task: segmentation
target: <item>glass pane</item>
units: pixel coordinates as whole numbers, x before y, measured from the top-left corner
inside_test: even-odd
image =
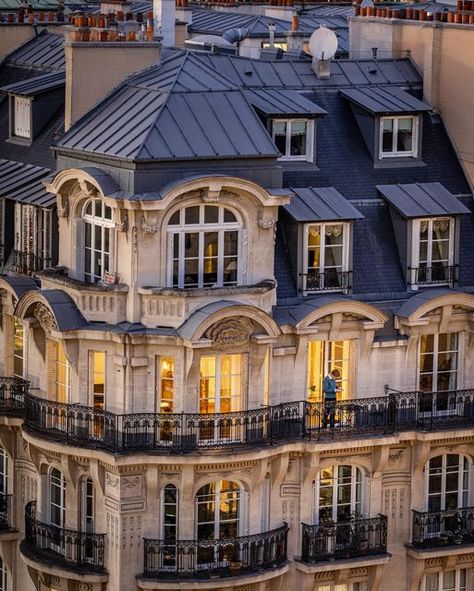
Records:
[[[235,216],[233,212],[227,209],[224,209],[224,222],[227,223],[233,223],[237,221]]]
[[[306,150],[307,125],[306,121],[291,121],[291,126],[290,154],[293,156],[302,156],[306,155]]]
[[[439,591],[438,588],[439,582],[439,577],[438,573],[431,573],[426,575],[426,591]]]
[[[189,207],[185,209],[185,224],[198,224],[199,222],[199,206],[192,206],[194,207]]]
[[[413,149],[413,118],[399,118],[398,121],[397,149],[398,152],[411,152]]]
[[[382,120],[382,151],[388,153],[393,151],[393,124],[394,120],[390,118],[386,118]]]
[[[224,233],[224,255],[226,256],[233,255],[237,255],[237,243],[238,231],[229,231]]]
[[[273,126],[274,141],[277,148],[281,153],[284,157],[286,154],[286,135],[287,123],[283,121],[274,121]]]
[[[198,257],[199,251],[199,233],[185,233],[184,240],[185,254],[184,252],[186,258],[193,257]]]
[[[179,225],[180,223],[180,210],[179,210],[175,212],[174,212],[169,221],[169,225]]]
[[[204,211],[204,223],[218,223],[218,219],[219,209],[217,206],[205,206]]]

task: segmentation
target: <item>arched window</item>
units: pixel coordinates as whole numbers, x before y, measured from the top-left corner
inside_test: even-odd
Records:
[[[66,483],[63,475],[57,468],[52,468],[49,474],[49,516],[50,524],[59,528],[63,528],[65,523],[65,497]]]
[[[0,591],[7,591],[7,570],[6,566],[2,557],[0,557]]]
[[[94,283],[101,281],[104,277],[104,273],[111,271],[111,261],[113,245],[113,231],[114,223],[112,217],[112,211],[110,207],[105,205],[102,199],[98,198],[94,198],[86,202],[83,210],[82,217],[84,224],[84,281]]]
[[[173,287],[216,287],[236,285],[238,280],[238,265],[239,235],[240,225],[234,213],[226,207],[214,205],[195,205],[180,209],[173,214],[168,223],[168,284]]]
[[[464,456],[456,454],[445,454],[431,458],[428,464],[427,507],[428,512],[435,512],[466,507],[468,506],[469,478],[469,462]]]
[[[8,492],[8,457],[4,448],[0,448],[0,494],[6,495]]]
[[[198,540],[202,540],[228,538],[235,538],[239,536],[240,526],[240,497],[241,493],[238,483],[230,481],[223,480],[210,483],[200,488],[196,496],[197,511],[196,512],[197,518],[196,531]]]
[[[322,470],[316,487],[315,506],[316,511],[314,517],[316,522],[332,521],[337,522],[345,521],[351,518],[351,516],[361,516],[362,512],[362,474],[360,469],[354,466],[346,465],[332,466]]]

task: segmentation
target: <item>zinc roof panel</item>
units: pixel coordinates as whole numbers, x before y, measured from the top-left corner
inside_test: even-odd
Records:
[[[343,89],[340,92],[342,96],[366,110],[374,114],[393,113],[417,113],[431,110],[431,107],[410,94],[394,86],[388,87],[377,87],[366,87]]]
[[[377,189],[388,202],[407,219],[414,218],[442,216],[443,215],[455,215],[467,213],[471,211],[439,182],[433,182],[431,183],[420,183],[389,185],[377,185]]]
[[[352,220],[361,219],[364,217],[350,202],[346,200],[342,194],[333,187],[310,187],[306,188],[292,188],[294,195],[289,204],[285,206],[286,211],[297,221],[301,222],[343,220]]]

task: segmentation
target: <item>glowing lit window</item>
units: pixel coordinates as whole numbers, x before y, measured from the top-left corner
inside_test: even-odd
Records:
[[[14,340],[13,363],[13,375],[20,378],[25,378],[25,330],[23,324],[16,318],[14,318]]]
[[[238,280],[238,261],[240,224],[235,215],[230,209],[221,206],[205,205],[197,205],[184,208],[175,212],[171,217],[168,224],[169,247],[170,257],[168,275],[169,286],[184,288],[217,287],[236,285]]]
[[[338,394],[338,398],[347,399],[353,398],[350,370],[351,350],[351,341],[310,341],[308,348],[308,397],[311,402],[323,402],[323,380],[330,372],[336,369],[340,372],[340,377],[337,381],[338,388],[342,388],[342,392]]]

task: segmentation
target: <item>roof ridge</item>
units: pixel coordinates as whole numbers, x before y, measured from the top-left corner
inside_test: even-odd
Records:
[[[149,128],[138,148],[135,153],[136,154],[135,158],[139,158],[152,132],[154,132],[156,121],[159,115],[167,103],[187,59],[187,52],[184,50],[180,50],[175,54],[171,54],[165,59],[169,60],[178,56],[180,52],[183,54],[179,57],[183,57],[182,62],[178,68],[169,89],[166,91],[160,91],[162,95],[166,95],[165,99],[155,114],[154,121],[152,125]]]

